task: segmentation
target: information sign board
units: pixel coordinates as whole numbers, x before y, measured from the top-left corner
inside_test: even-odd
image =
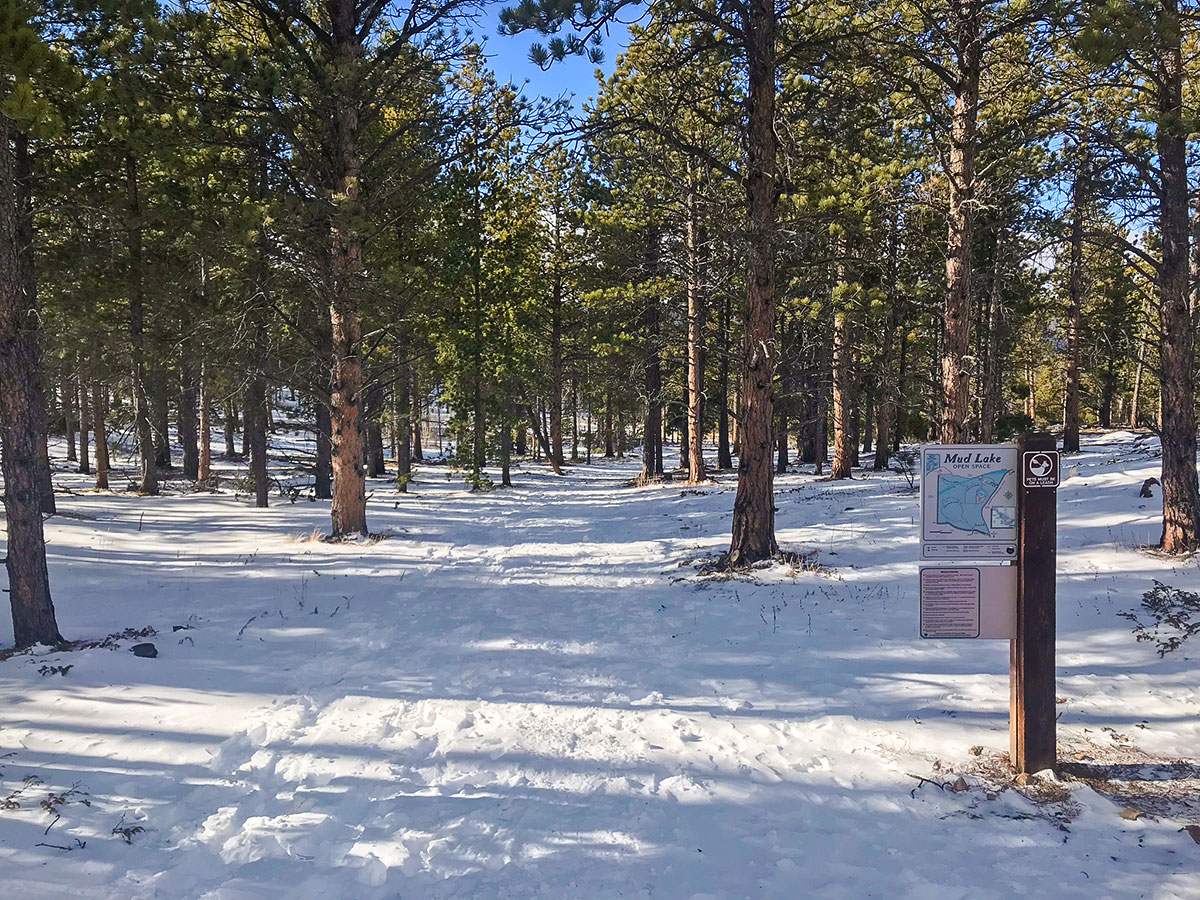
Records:
[[[1015,559],[1017,551],[1017,448],[1011,445],[932,445],[922,449],[921,470],[921,560],[960,560]]]

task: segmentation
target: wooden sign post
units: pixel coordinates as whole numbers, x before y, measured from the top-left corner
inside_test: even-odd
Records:
[[[1010,684],[1010,760],[1017,773],[1031,773],[1056,767],[1056,695],[1055,690],[1057,485],[1059,481],[1060,459],[1053,436],[1033,433],[1019,442],[1020,476],[1018,483],[1018,512],[1020,523],[1018,542],[1018,592],[1016,637],[1011,643]]]

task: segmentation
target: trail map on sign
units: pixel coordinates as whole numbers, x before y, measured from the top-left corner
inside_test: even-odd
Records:
[[[1004,445],[931,445],[922,452],[922,538],[921,559],[956,559],[1015,558],[1017,518],[1017,456],[1015,447]]]
[[[990,536],[991,532],[984,518],[987,505],[999,490],[1005,477],[1010,474],[1011,470],[999,470],[977,476],[967,477],[944,474],[938,478],[937,491],[937,516],[939,524],[947,524],[958,530]]]

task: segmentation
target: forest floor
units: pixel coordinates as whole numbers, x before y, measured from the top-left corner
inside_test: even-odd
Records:
[[[1069,458],[1060,494],[1058,638],[1059,758],[1080,764],[1061,781],[1014,786],[1007,777],[1007,641],[921,641],[917,635],[917,502],[904,476],[890,472],[832,484],[798,472],[778,478],[778,539],[809,557],[807,566],[774,565],[734,578],[709,574],[701,563],[727,546],[735,477],[702,487],[622,487],[637,469],[636,459],[573,466],[561,479],[532,463],[515,471],[516,489],[471,494],[442,466],[420,466],[411,496],[372,481],[368,522],[385,540],[334,545],[313,538],[328,527],[328,503],[274,498],[266,511],[229,492],[150,497],[85,491],[90,479],[59,469],[59,514],[47,522],[52,581],[61,629],[69,639],[98,641],[124,629],[154,630],[81,651],[20,653],[0,662],[0,878],[7,896],[26,898],[775,898],[1200,898],[1200,844],[1183,828],[1200,820],[1200,638],[1161,658],[1118,613],[1134,610],[1155,581],[1200,591],[1200,561],[1162,559],[1140,547],[1156,540],[1162,501],[1138,497],[1143,480],[1159,473],[1155,439],[1120,433],[1092,437],[1083,453]],[[129,652],[143,640],[156,644],[156,659]],[[12,645],[5,608],[0,647]]]

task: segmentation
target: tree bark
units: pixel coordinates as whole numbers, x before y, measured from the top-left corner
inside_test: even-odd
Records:
[[[412,479],[411,470],[414,428],[413,427],[413,395],[409,382],[412,369],[406,362],[400,366],[399,381],[394,390],[395,406],[394,412],[397,422],[399,441],[397,464],[397,489],[401,492],[408,492],[408,485]],[[403,359],[407,353],[407,344],[401,343],[397,350],[398,358]]]
[[[141,476],[139,488],[142,493],[153,495],[159,493],[153,432],[147,394],[147,381],[144,344],[144,263],[141,207],[137,164],[132,152],[126,152],[125,169],[128,212],[127,235],[127,247],[129,263],[130,347],[132,367],[134,415]]]
[[[548,396],[550,445],[554,459],[560,466],[565,462],[564,452],[563,419],[564,362],[562,332],[563,280],[556,266],[553,276],[554,280],[551,296],[551,358],[550,381]]]
[[[331,419],[328,406],[321,398],[316,403],[316,455],[314,471],[314,494],[317,499],[332,499],[332,446],[330,437]]]
[[[169,434],[170,410],[168,384],[168,373],[165,366],[152,372],[149,381],[150,393],[150,406],[153,418],[153,428],[155,444],[155,463],[160,468],[169,469],[173,467]]]
[[[536,440],[544,453],[555,474],[559,475],[563,474],[561,467],[553,455],[550,443],[543,429],[543,425],[537,412],[531,404],[526,407],[526,412]]]
[[[500,448],[501,476],[501,484],[505,487],[512,487],[511,472],[512,444],[512,426],[509,420],[510,411],[506,403],[505,416],[501,422]]]
[[[242,437],[240,457],[247,460],[251,458],[252,433],[254,425],[255,412],[253,408],[254,401],[252,397],[252,386],[249,378],[246,382],[242,397]]]
[[[361,55],[363,35],[357,29],[354,0],[332,0],[329,7],[334,76],[333,118],[331,124],[328,192],[330,207],[330,263],[325,285],[329,303],[333,360],[330,401],[333,489],[331,508],[332,536],[368,535],[363,457],[361,322],[358,301],[353,284],[360,269],[361,242],[355,222],[360,179],[358,98],[354,97],[350,77]]]
[[[238,457],[235,445],[235,438],[238,425],[238,415],[236,406],[232,396],[226,398],[224,405],[224,416],[223,429],[225,449],[223,454],[228,461]]]
[[[777,139],[775,129],[776,74],[776,10],[773,0],[748,0],[744,25],[747,60],[748,161],[747,178],[747,290],[743,317],[745,328],[739,435],[739,480],[734,506],[729,560],[731,565],[741,566],[772,557],[776,552],[772,457],[773,385],[777,353],[775,264]]]
[[[366,420],[366,470],[373,477],[383,477],[386,471],[385,466],[382,419],[384,412],[385,395],[382,386],[376,385],[366,392],[365,416]]]
[[[62,398],[61,407],[63,414],[64,431],[67,444],[66,460],[70,462],[78,462],[76,443],[75,390],[70,377],[64,377],[60,384]]]
[[[266,398],[266,378],[257,366],[249,381],[243,417],[243,426],[249,438],[249,468],[254,487],[256,508],[266,508],[269,504],[268,450]],[[261,350],[265,344],[265,335],[260,334],[256,341],[256,350]],[[259,325],[259,332],[265,330],[265,326]]]
[[[37,418],[40,362],[37,345],[38,313],[23,272],[22,254],[32,253],[32,244],[24,242],[20,233],[21,203],[12,143],[15,136],[5,118],[0,114],[0,434],[2,438],[0,465],[3,471],[6,524],[5,562],[8,576],[8,598],[11,608],[16,647],[22,648],[41,643],[54,644],[61,642],[50,592],[42,518],[38,453],[39,425]]]
[[[731,325],[731,303],[728,292],[724,292],[721,304],[721,350],[718,371],[718,388],[720,396],[720,405],[718,411],[718,456],[717,461],[718,469],[725,470],[732,468],[732,458],[730,436],[729,394],[730,387]]]
[[[982,7],[978,0],[953,0],[951,25],[958,57],[958,81],[955,92],[949,147],[949,200],[946,274],[947,278],[943,323],[942,370],[943,406],[940,434],[942,443],[962,443],[965,439],[970,397],[969,332],[971,313],[972,244],[974,211],[975,165],[981,60],[981,25]]]
[[[95,445],[95,486],[97,490],[108,490],[110,464],[107,433],[107,390],[99,381],[93,381],[91,386],[92,394],[91,410]]]
[[[87,393],[86,383],[81,373],[74,382],[73,390],[77,390],[79,419],[79,462],[78,473],[83,474],[91,474],[89,454],[89,421]]]
[[[13,137],[13,187],[16,206],[15,235],[20,283],[24,291],[29,310],[38,309],[38,290],[34,248],[35,229],[33,195],[33,164],[27,134],[18,131]],[[39,493],[43,517],[56,514],[56,506],[48,446],[49,418],[46,407],[46,386],[40,346],[40,316],[30,326],[33,330],[31,340],[37,391],[30,397],[32,419],[37,433],[37,456]]]
[[[1160,548],[1166,553],[1185,553],[1197,550],[1200,515],[1200,489],[1197,482],[1193,325],[1188,300],[1189,276],[1188,232],[1188,188],[1186,146],[1187,126],[1183,120],[1182,93],[1184,75],[1181,48],[1181,28],[1178,0],[1162,0],[1158,13],[1158,30],[1160,37],[1158,119],[1155,133],[1161,176],[1160,230],[1162,238],[1162,259],[1159,273],[1161,345],[1160,359],[1163,520]]]
[[[579,462],[579,448],[580,444],[579,435],[579,415],[578,392],[578,381],[577,377],[572,377],[570,389],[570,401],[572,420],[571,462]]]
[[[1080,452],[1080,392],[1079,341],[1084,285],[1083,260],[1084,215],[1086,167],[1083,148],[1080,148],[1080,156],[1072,187],[1072,218],[1070,238],[1069,282],[1067,320],[1065,403],[1064,412],[1063,452]]]
[[[181,346],[180,363],[179,424],[178,429],[182,453],[182,473],[185,478],[194,482],[199,479],[200,450],[199,445],[199,430],[197,424],[198,389],[195,365],[192,355],[190,338],[185,338]]]
[[[419,386],[419,371],[415,361],[410,367],[412,388],[412,404],[410,410],[410,415],[412,423],[412,450],[411,459],[419,461],[423,460],[422,435],[422,412],[423,398]],[[439,436],[439,449],[440,447],[440,434]]]
[[[1134,381],[1131,398],[1128,423],[1131,428],[1137,428],[1139,424],[1141,399],[1142,395],[1147,343],[1146,322],[1139,320],[1137,327],[1138,350]],[[1149,317],[1148,303],[1143,301],[1142,310],[1143,318]]]
[[[888,303],[888,317],[884,332],[881,352],[876,419],[876,438],[873,471],[887,470],[892,451],[893,429],[897,406],[896,399],[899,395],[898,377],[894,368],[896,341],[902,319],[900,306],[899,281],[900,214],[899,210],[889,220],[886,294]]]
[[[851,308],[855,298],[849,296],[844,304],[840,304],[834,315],[833,373],[832,389],[834,437],[834,451],[829,476],[830,480],[839,480],[852,477],[854,442],[852,415],[854,384],[853,350],[855,341],[854,312]]]
[[[613,426],[612,403],[611,393],[606,393],[605,401],[604,436],[605,458],[611,458],[615,456],[615,447],[613,431]]]
[[[687,293],[688,297],[687,382],[687,432],[689,441],[688,466],[688,482],[698,484],[706,480],[707,475],[703,453],[704,423],[703,419],[705,354],[704,337],[707,298],[704,286],[705,268],[703,258],[705,239],[698,216],[695,192],[690,190],[687,198],[688,212],[687,235],[688,273]]]
[[[196,481],[206,483],[211,479],[211,469],[212,453],[211,449],[212,405],[209,380],[207,370],[207,364],[202,363],[200,369],[198,391],[199,423],[199,448]]]
[[[641,482],[648,483],[663,474],[662,455],[662,383],[660,349],[660,311],[656,285],[650,282],[644,299],[643,318],[645,342],[643,353],[643,368],[646,399],[646,413],[643,432],[643,450]],[[647,233],[644,254],[644,276],[648,282],[657,277],[660,259],[659,232],[653,228]]]

